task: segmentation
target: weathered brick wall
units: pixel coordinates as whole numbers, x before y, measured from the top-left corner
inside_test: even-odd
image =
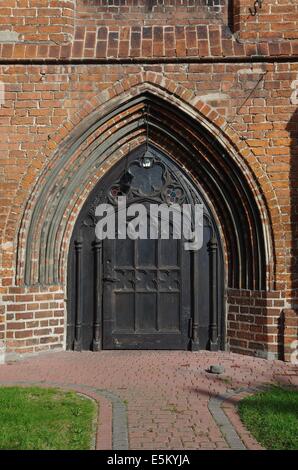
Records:
[[[254,8],[254,1],[248,0],[234,0],[234,11],[235,15],[234,22],[234,30],[240,32],[239,37],[243,40],[256,41],[265,39],[270,41],[274,41],[282,39],[287,40],[298,39],[298,5],[296,0],[266,0],[262,2],[262,7],[256,6],[256,15]]]
[[[285,309],[283,312],[283,354],[284,360],[293,362],[298,363],[298,314],[297,309]]]
[[[251,354],[280,355],[286,340],[280,329],[284,308],[297,308],[298,291],[297,270],[298,251],[297,246],[298,117],[296,92],[298,76],[298,45],[292,26],[297,20],[297,2],[264,2],[262,12],[247,22],[241,20],[241,34],[232,34],[228,27],[230,20],[227,2],[182,2],[179,7],[173,2],[152,2],[152,13],[145,13],[146,2],[97,2],[77,1],[77,11],[73,10],[74,2],[42,0],[2,0],[0,11],[0,80],[5,86],[5,99],[0,108],[0,197],[1,273],[0,340],[5,339],[9,350],[25,352],[63,346],[66,317],[66,279],[52,286],[25,286],[21,277],[17,278],[17,266],[21,273],[24,266],[24,241],[27,235],[24,214],[30,219],[32,204],[31,197],[40,178],[69,134],[92,112],[103,113],[111,100],[118,94],[120,102],[123,94],[134,96],[137,92],[136,83],[154,84],[157,90],[170,96],[182,110],[184,102],[192,107],[194,114],[213,124],[216,129],[214,137],[224,136],[253,174],[268,213],[269,220],[264,221],[270,242],[267,272],[267,291],[228,291],[228,342],[232,350]],[[270,14],[270,29],[253,30]],[[74,211],[68,223],[69,236],[77,215]],[[241,0],[243,13],[254,3]],[[43,59],[60,60],[59,64],[42,63]],[[280,32],[273,28],[274,23],[283,23]],[[143,140],[144,134],[134,136],[136,143]],[[62,248],[67,253],[67,236]],[[274,31],[274,37],[266,36],[267,31]],[[145,18],[140,23],[137,13]],[[38,62],[27,65],[31,58]],[[85,195],[90,191],[86,182]],[[275,15],[283,15],[279,22]]]
[[[283,335],[283,326],[282,310],[285,303],[284,292],[274,291],[263,292],[242,290],[240,291],[230,289],[228,293],[228,342],[231,349],[235,352],[243,353],[271,359],[277,357],[284,358],[283,351],[284,338]]]
[[[33,350],[37,352],[46,349],[50,349],[62,347],[64,343],[64,294],[59,287],[51,287],[46,290],[45,288],[33,287],[26,289],[19,287],[12,287],[7,290],[7,294],[3,295],[2,299],[5,303],[7,312],[6,317],[6,340],[8,351],[12,351],[25,353]]]
[[[71,42],[73,40],[74,26],[74,0],[1,0],[0,7],[0,42],[5,42],[9,44],[20,44],[25,43],[30,44],[39,43],[59,45]],[[15,54],[17,58],[18,47],[15,47]]]
[[[77,5],[77,24],[85,26],[87,24],[91,26],[95,24],[105,24],[113,26],[118,26],[119,20],[132,25],[156,25],[158,22],[167,24],[174,23],[184,23],[192,24],[196,19],[201,23],[227,23],[228,19],[228,0],[121,0],[78,0]]]
[[[63,59],[71,57],[77,58],[174,57],[201,57],[258,56],[298,54],[297,27],[297,0],[286,1],[282,0],[264,2],[256,16],[252,16],[249,9],[253,7],[253,0],[160,0],[117,1],[93,0],[80,0],[76,3],[72,0],[2,0],[0,11],[0,56],[8,58],[42,58]]]

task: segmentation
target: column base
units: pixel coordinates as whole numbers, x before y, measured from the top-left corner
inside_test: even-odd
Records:
[[[100,351],[102,349],[101,345],[101,341],[99,340],[93,340],[92,346],[92,350],[95,352]]]
[[[190,350],[193,351],[199,351],[200,349],[199,341],[197,340],[195,340],[191,339],[190,346]]]
[[[79,340],[75,340],[74,343],[74,351],[79,352],[81,352],[82,348],[81,341]]]
[[[219,349],[218,340],[216,341],[215,342],[210,340],[209,345],[209,350],[212,351],[218,351]]]

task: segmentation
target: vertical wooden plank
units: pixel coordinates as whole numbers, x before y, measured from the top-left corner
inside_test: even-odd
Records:
[[[191,351],[197,351],[200,349],[198,332],[199,322],[199,269],[198,254],[198,250],[192,252],[192,281],[193,303],[193,313],[191,329]]]
[[[75,254],[76,276],[76,307],[75,328],[74,351],[81,351],[82,347],[82,317],[83,313],[82,302],[83,298],[82,291],[82,251],[83,243],[80,237],[74,242],[75,248]]]
[[[209,347],[212,352],[218,350],[218,329],[217,320],[218,316],[217,307],[217,256],[218,246],[217,241],[214,232],[208,244],[209,259],[210,265],[210,321],[210,334]]]

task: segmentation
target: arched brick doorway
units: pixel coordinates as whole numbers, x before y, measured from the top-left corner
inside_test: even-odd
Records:
[[[67,260],[72,232],[80,211],[92,190],[105,174],[131,151],[144,143],[147,125],[149,129],[148,142],[178,164],[204,195],[218,228],[223,248],[223,257],[225,269],[224,286],[227,308],[227,340],[235,351],[254,353],[254,349],[267,350],[263,338],[254,342],[254,332],[246,333],[247,340],[243,341],[237,334],[238,329],[242,335],[242,312],[245,308],[254,315],[263,315],[253,299],[259,299],[263,304],[268,284],[268,269],[272,255],[267,213],[265,204],[254,177],[244,159],[235,150],[223,132],[212,124],[213,111],[209,120],[181,101],[174,99],[152,85],[144,84],[137,92],[115,98],[99,112],[95,111],[83,121],[59,148],[55,160],[41,178],[38,195],[28,207],[28,213],[24,220],[28,222],[28,231],[21,230],[20,235],[26,234],[24,254],[19,250],[18,278],[30,286],[40,285],[50,290],[59,285],[59,298],[65,298],[65,321],[69,318],[69,300],[67,296]],[[144,110],[149,108],[148,119],[144,119]],[[246,321],[254,321],[253,315]],[[242,310],[244,296],[246,303]]]

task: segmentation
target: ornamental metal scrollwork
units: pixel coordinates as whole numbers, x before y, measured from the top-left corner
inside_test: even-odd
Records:
[[[129,164],[120,177],[115,180],[105,192],[101,191],[94,198],[88,208],[87,216],[82,222],[82,226],[87,227],[95,227],[97,220],[95,213],[97,205],[105,203],[117,207],[117,201],[119,196],[126,196],[128,205],[135,203],[152,203],[159,204],[163,203],[169,205],[176,204],[180,205],[189,204],[193,207],[196,204],[203,204],[197,193],[192,187],[180,171],[171,163],[167,164],[150,150],[150,157],[143,156],[129,163]],[[210,221],[207,214],[204,209],[204,225],[209,225]]]
[[[110,203],[116,205],[118,196],[126,196],[128,203],[133,202],[148,200],[155,202],[162,202],[168,204],[183,204],[185,201],[185,191],[179,180],[169,168],[158,157],[152,156],[151,161],[147,158],[140,158],[130,163],[124,174],[111,186],[108,192],[108,198]],[[124,178],[130,181],[130,185],[125,187],[126,191],[122,187]]]

